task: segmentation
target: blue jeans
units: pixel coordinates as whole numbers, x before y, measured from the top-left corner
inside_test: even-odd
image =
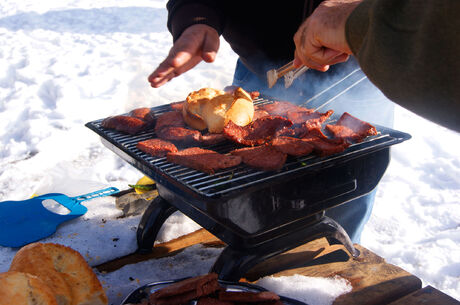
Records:
[[[233,85],[239,86],[248,91],[258,91],[263,95],[279,100],[284,100],[299,104],[303,103],[359,68],[357,63],[352,57],[349,61],[332,66],[328,72],[321,72],[309,70],[294,81],[290,88],[286,89],[284,85],[284,79],[279,79],[274,87],[268,88],[266,77],[254,74],[238,60],[234,74]],[[393,127],[394,104],[383,96],[381,92],[372,85],[368,79],[364,78],[360,83],[338,97],[334,98],[335,94],[330,95],[333,92],[338,93],[349,87],[345,81],[317,98],[311,100],[305,107],[315,109],[327,101],[328,103],[317,111],[324,112],[332,108],[338,116],[345,111],[360,119],[379,125]],[[338,222],[347,232],[353,243],[359,243],[362,231],[371,214],[376,191],[375,188],[372,192],[349,202],[333,208],[326,211],[326,215]],[[363,78],[364,74],[359,70],[352,75],[355,80]]]

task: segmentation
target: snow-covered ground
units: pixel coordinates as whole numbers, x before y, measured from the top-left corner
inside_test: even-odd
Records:
[[[166,28],[165,0],[110,0],[99,2],[84,0],[40,1],[25,0],[21,1],[3,0],[0,7],[0,201],[25,199],[35,194],[62,192],[72,196],[87,193],[106,186],[113,186],[124,189],[142,177],[140,173],[102,145],[98,136],[83,125],[87,122],[145,106],[151,107],[184,99],[189,92],[204,87],[222,88],[231,83],[236,56],[223,40],[216,62],[212,64],[201,64],[193,70],[158,89],[151,89],[146,78],[166,55],[171,45],[171,38]],[[412,134],[412,139],[392,148],[392,161],[379,187],[373,214],[363,234],[362,245],[422,279],[424,285],[431,285],[460,300],[460,135],[423,119],[397,106],[394,128]],[[190,263],[197,258],[217,257],[215,251],[194,247],[180,256],[191,272],[187,273],[172,268],[148,279],[169,279],[206,271],[208,266]],[[86,220],[105,217],[108,222],[86,227],[96,230],[105,226],[119,232],[125,228],[112,222],[119,214],[114,208],[112,199],[97,199],[101,208],[84,216]],[[163,233],[165,241],[197,228],[186,217],[178,215]],[[78,224],[77,220],[64,226],[62,236],[69,236],[68,245],[80,237],[70,235]],[[14,251],[0,247],[1,271],[5,271],[5,265]],[[135,247],[133,236],[127,245],[117,247],[114,253],[122,254]],[[126,232],[134,232],[138,218],[126,219]],[[120,300],[123,296],[110,289],[112,301]],[[91,237],[80,232],[81,239],[78,244]],[[94,261],[112,257],[94,255]],[[106,282],[112,279],[107,275],[101,275]]]

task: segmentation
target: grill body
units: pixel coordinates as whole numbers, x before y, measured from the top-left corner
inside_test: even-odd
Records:
[[[162,224],[174,211],[179,210],[229,245],[214,266],[213,271],[218,272],[221,279],[236,280],[249,268],[262,260],[322,236],[333,237],[341,241],[353,256],[357,255],[348,236],[338,224],[324,216],[325,210],[345,203],[368,193],[374,189],[383,175],[389,162],[390,146],[409,139],[411,135],[376,125],[378,135],[366,138],[363,142],[352,145],[341,153],[326,157],[320,157],[312,155],[297,158],[289,157],[281,170],[274,172],[261,171],[248,167],[243,164],[231,169],[223,170],[211,175],[168,162],[165,158],[156,158],[142,152],[136,148],[137,142],[156,137],[154,131],[147,131],[135,136],[128,135],[100,127],[102,119],[85,124],[87,127],[99,134],[104,145],[146,175],[156,181],[159,196],[146,211],[141,220],[138,230],[138,245],[141,252],[151,251],[157,234]],[[237,147],[232,143],[226,143],[205,147],[223,153],[227,153]],[[151,108],[157,116],[172,109],[168,105]],[[260,104],[273,102],[260,97],[255,103]],[[330,119],[327,123],[333,123],[338,117]]]
[[[385,170],[389,160],[389,148],[382,150],[329,167],[310,171],[301,175],[290,175],[285,177],[277,183],[266,185],[262,188],[250,188],[228,197],[214,199],[210,198],[206,199],[190,197],[179,189],[158,184],[158,191],[161,197],[180,210],[226,243],[236,248],[251,248],[289,233],[312,222],[313,216],[335,206],[345,203],[368,193],[376,187]]]

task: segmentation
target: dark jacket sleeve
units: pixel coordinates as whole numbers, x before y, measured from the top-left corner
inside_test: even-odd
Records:
[[[406,108],[426,118],[456,131],[460,131],[460,19],[457,15],[460,11],[460,1],[456,0],[364,0],[353,12],[347,20],[346,29],[347,40],[363,71],[368,77],[388,98]]]
[[[186,28],[194,24],[206,24],[216,29],[219,34],[222,34],[225,21],[225,16],[223,13],[223,1],[203,0],[199,1],[181,0],[171,0],[167,2],[168,17],[167,26],[173,37],[174,42],[179,37]]]

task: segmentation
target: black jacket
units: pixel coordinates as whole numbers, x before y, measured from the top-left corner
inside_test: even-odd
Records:
[[[200,0],[196,1],[184,0],[170,0],[167,5],[168,13],[168,28],[173,35],[174,40],[178,38],[185,28],[193,24],[200,23],[210,25],[218,31],[230,45],[247,67],[255,73],[264,76],[267,70],[283,65],[293,59],[295,47],[293,40],[294,35],[303,20],[308,17],[321,0],[288,0],[275,2],[255,0]]]

